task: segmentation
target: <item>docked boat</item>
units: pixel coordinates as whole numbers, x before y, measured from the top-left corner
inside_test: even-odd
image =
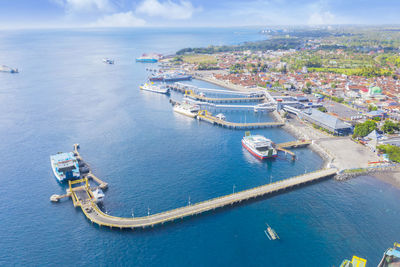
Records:
[[[166,82],[174,82],[187,80],[191,80],[193,76],[180,73],[176,73],[174,74],[168,74],[164,75],[163,81]]]
[[[400,244],[395,242],[393,248],[390,248],[386,250],[383,256],[383,257],[378,265],[378,267],[400,267]]]
[[[201,108],[197,105],[195,105],[188,103],[176,103],[173,108],[174,111],[181,114],[185,115],[189,117],[194,118],[196,117],[200,109]]]
[[[221,113],[220,113],[216,115],[216,118],[220,120],[225,121],[226,119],[225,115]]]
[[[103,62],[107,64],[114,64],[114,60],[106,58],[102,60],[104,61]]]
[[[247,149],[252,155],[260,159],[274,158],[277,157],[277,151],[273,146],[273,144],[271,140],[261,135],[251,135],[250,132],[246,132],[244,138],[243,136],[242,143],[243,147]]]
[[[50,159],[53,172],[55,176],[59,182],[65,182],[63,181],[78,179],[80,176],[79,165],[77,160],[72,152],[64,153],[60,152],[55,155],[50,156]]]
[[[192,80],[192,76],[184,73],[178,72],[168,72],[166,73],[161,73],[153,75],[152,74],[149,78],[150,81],[154,81],[173,82],[188,80]]]
[[[164,85],[156,85],[152,83],[146,83],[140,86],[141,91],[142,90],[149,91],[162,94],[169,94],[169,88],[168,88]]]
[[[95,203],[99,203],[103,202],[103,198],[104,200],[105,195],[101,189],[99,188],[98,188],[92,192],[93,194],[93,200]]]
[[[154,74],[150,76],[149,79],[151,81],[163,81],[164,79],[163,75],[161,74]]]

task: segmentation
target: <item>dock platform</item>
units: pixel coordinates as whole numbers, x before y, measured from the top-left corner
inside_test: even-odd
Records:
[[[278,122],[268,122],[246,123],[240,123],[230,122],[223,120],[211,115],[207,110],[200,110],[197,116],[197,119],[211,123],[211,124],[227,128],[234,129],[250,129],[263,128],[280,127],[284,125],[284,123]]]
[[[196,100],[212,103],[230,103],[249,102],[257,102],[265,100],[265,96],[253,96],[255,97],[249,96],[245,97],[227,98],[212,98],[204,96],[197,94],[191,90],[186,90],[185,92],[185,96],[193,99]]]

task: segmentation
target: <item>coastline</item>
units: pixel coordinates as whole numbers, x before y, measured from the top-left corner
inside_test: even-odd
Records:
[[[368,166],[358,166],[355,163],[355,168],[359,167],[364,170],[359,172],[345,173],[342,172],[347,169],[352,169],[341,165],[337,153],[333,153],[329,148],[325,147],[315,139],[322,138],[335,140],[335,137],[320,132],[307,126],[301,127],[296,126],[294,121],[283,119],[277,111],[273,111],[272,116],[278,121],[285,122],[285,124],[282,128],[293,136],[298,139],[304,139],[313,140],[313,141],[309,148],[319,155],[323,160],[323,164],[322,168],[326,168],[337,167],[341,172],[341,174],[336,175],[334,179],[341,181],[361,176],[365,176],[367,175],[373,177],[378,180],[388,183],[400,189],[400,169],[398,166],[386,168],[385,167],[377,169],[369,169]],[[196,79],[220,86],[230,90],[239,91],[250,91],[257,88],[247,88],[229,83],[224,81],[220,81],[214,78],[206,77],[195,72],[193,76]],[[368,162],[362,165],[367,165]],[[307,130],[303,129],[307,127]]]

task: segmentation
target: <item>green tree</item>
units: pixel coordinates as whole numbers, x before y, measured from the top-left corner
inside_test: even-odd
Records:
[[[385,132],[383,133],[392,134],[396,131],[398,131],[400,130],[399,128],[400,124],[398,123],[394,123],[394,122],[390,120],[386,120],[382,128],[382,130]]]
[[[368,111],[376,111],[378,108],[377,107],[370,104],[369,106],[368,104]]]
[[[387,154],[389,158],[389,160],[400,163],[400,147],[395,146],[391,145],[381,145],[377,147],[380,152],[383,153]]]
[[[376,122],[369,120],[368,121],[356,125],[354,131],[353,137],[364,137],[368,135],[370,133],[377,128],[377,126]]]

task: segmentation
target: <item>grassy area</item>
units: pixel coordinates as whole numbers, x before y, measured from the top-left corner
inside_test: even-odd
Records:
[[[359,168],[355,169],[348,169],[344,170],[344,173],[362,173],[366,171],[366,170],[362,168]]]
[[[182,60],[185,62],[193,64],[217,64],[217,60],[214,56],[210,55],[184,55],[183,57],[182,55]]]

